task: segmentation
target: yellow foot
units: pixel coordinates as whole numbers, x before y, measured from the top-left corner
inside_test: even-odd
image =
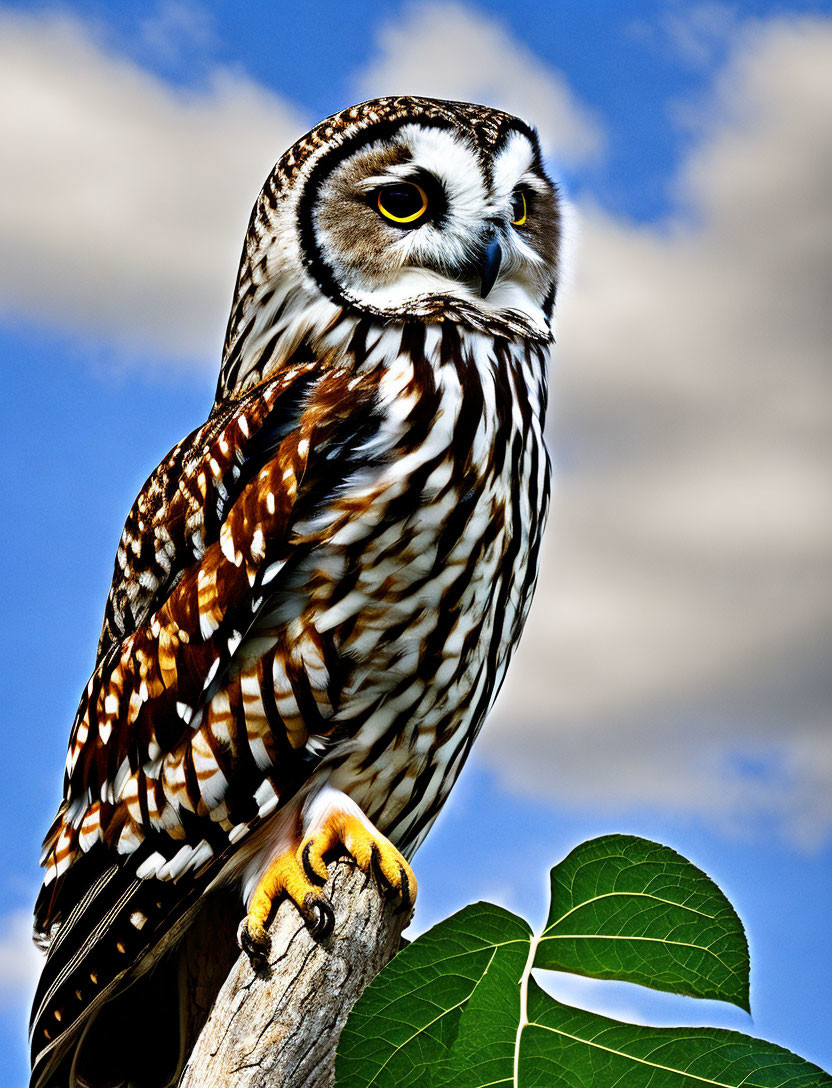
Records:
[[[364,817],[348,810],[353,804],[344,796],[345,808],[330,804],[318,817],[310,820],[310,829],[298,847],[287,850],[273,860],[260,878],[251,900],[248,914],[238,929],[238,944],[248,955],[256,970],[266,968],[270,944],[267,927],[277,900],[284,895],[293,902],[315,936],[323,939],[330,935],[334,926],[334,914],[331,904],[321,891],[327,880],[326,856],[346,849],[362,871],[373,874],[380,884],[399,898],[402,910],[410,910],[415,900],[417,884],[411,867],[395,846]]]
[[[305,876],[312,882],[322,885],[327,881],[327,868],[324,858],[343,846],[363,872],[372,872],[381,885],[399,897],[402,909],[409,910],[415,902],[417,883],[411,867],[394,845],[365,819],[340,809],[334,809],[325,817],[320,826],[312,830],[302,842],[298,854]]]
[[[255,970],[262,970],[267,966],[270,943],[267,928],[275,903],[284,894],[293,902],[315,936],[325,938],[333,931],[334,915],[331,905],[318,886],[309,881],[298,859],[298,851],[293,847],[274,859],[260,878],[250,903],[247,917],[243,919],[238,930],[238,945],[247,954]]]

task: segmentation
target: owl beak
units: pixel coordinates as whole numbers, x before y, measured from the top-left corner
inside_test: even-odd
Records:
[[[487,244],[482,254],[480,268],[481,286],[480,295],[483,299],[487,297],[494,285],[499,273],[502,256],[499,237],[495,234]]]

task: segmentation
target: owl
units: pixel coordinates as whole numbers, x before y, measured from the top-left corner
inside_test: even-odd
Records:
[[[35,935],[47,953],[31,1017],[32,1085],[174,1084],[181,1053],[179,1009],[187,1000],[176,958],[190,931],[221,893],[235,895],[240,944],[255,960],[268,949],[268,925],[277,900],[288,897],[317,936],[327,937],[334,915],[324,892],[328,859],[344,851],[406,907],[417,893],[410,860],[444,804],[501,685],[532,600],[549,497],[550,465],[543,434],[560,231],[557,192],[544,171],[537,135],[523,120],[483,106],[411,97],[372,100],[325,119],[284,154],[265,183],[248,224],[214,404],[206,422],[178,444],[151,475],[130,511],[119,546],[95,664],[70,733],[62,802],[44,845],[44,882],[36,904]],[[216,944],[234,942],[236,923],[215,929]]]

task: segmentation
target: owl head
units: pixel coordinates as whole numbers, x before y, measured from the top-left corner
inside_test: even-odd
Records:
[[[523,120],[487,107],[422,98],[398,97],[368,101],[324,120],[285,153],[266,182],[250,219],[227,336],[224,369],[226,386],[241,374],[231,374],[244,337],[250,348],[278,335],[298,338],[309,327],[323,328],[345,309],[392,320],[453,316],[491,330],[501,322],[535,336],[547,337],[556,292],[560,225],[556,190],[544,171],[537,135]]]

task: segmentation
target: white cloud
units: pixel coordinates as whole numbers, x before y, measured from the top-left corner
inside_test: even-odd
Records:
[[[204,361],[216,365],[247,219],[258,189],[277,157],[309,126],[298,109],[236,71],[209,69],[200,91],[174,86],[108,46],[91,25],[65,15],[35,15],[0,9],[0,140],[8,153],[0,183],[0,316],[26,319],[87,336],[92,342],[118,346],[121,359],[135,353],[169,362]],[[381,53],[360,81],[368,96],[414,83],[423,93],[462,94],[467,80],[471,82],[469,97],[492,101],[540,121],[543,134],[562,157],[577,159],[598,151],[599,127],[574,101],[562,77],[548,69],[494,21],[461,7],[432,5],[411,12],[397,30],[383,29]],[[174,0],[151,11],[139,27],[130,51],[172,64],[181,53],[209,49],[214,30],[200,7]]]
[[[774,814],[787,834],[809,845],[832,830],[832,750],[829,648],[832,644],[832,393],[830,378],[832,242],[832,21],[809,20],[753,25],[719,84],[713,129],[691,153],[679,180],[685,213],[667,223],[640,227],[585,208],[581,259],[560,326],[554,431],[561,464],[560,488],[529,631],[498,707],[499,722],[484,738],[484,752],[511,785],[549,797],[599,805],[646,804],[695,811],[737,828]]]
[[[563,76],[540,60],[524,43],[516,39],[507,25],[474,8],[454,3],[414,4],[390,17],[380,29],[378,55],[361,74],[357,87],[357,97],[369,98],[390,94],[409,94],[479,102],[511,112],[538,126],[547,151],[560,161],[583,161],[598,156],[604,140],[600,122],[576,100]]]
[[[217,45],[218,37],[212,14],[201,4],[193,3],[188,0],[163,0],[144,15],[139,24],[138,41],[133,41],[132,46],[164,63],[180,64],[194,53],[205,56]]]
[[[177,88],[102,46],[88,26],[65,16],[36,16],[0,9],[0,141],[5,150],[0,207],[0,312],[90,334],[128,349],[148,350],[164,359],[218,359],[245,228],[258,188],[283,150],[308,127],[297,109],[236,72],[216,68],[201,91]],[[193,37],[187,5],[171,5],[160,14]],[[151,20],[144,28],[145,37],[159,28]]]
[[[636,20],[629,29],[635,37],[665,50],[669,47],[674,57],[681,60],[691,67],[704,68],[720,58],[740,30],[741,22],[736,6],[707,0],[701,3],[693,3],[671,0],[669,6],[649,21]]]
[[[30,1003],[43,962],[43,956],[35,947],[32,940],[32,917],[30,911],[16,910],[0,916],[0,1011],[17,1010]]]

